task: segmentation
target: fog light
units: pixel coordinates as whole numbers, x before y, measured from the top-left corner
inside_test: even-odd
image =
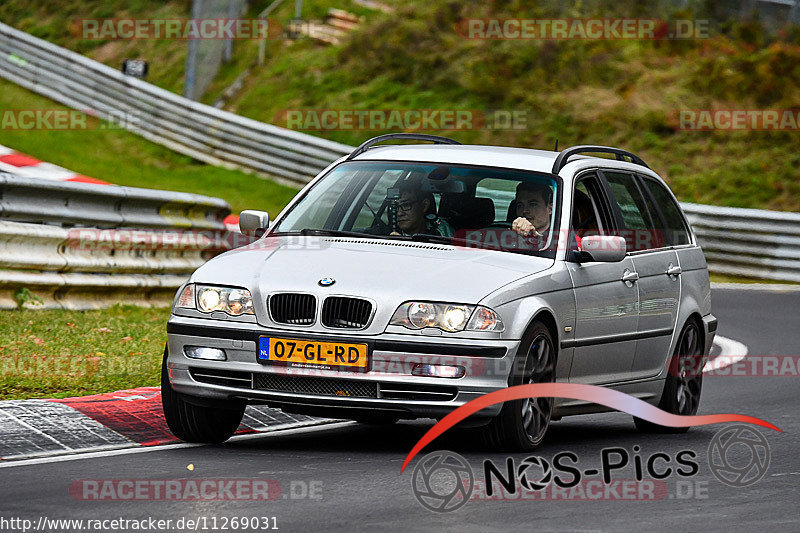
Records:
[[[466,372],[465,367],[458,365],[445,365],[427,364],[417,363],[412,370],[412,375],[430,377],[453,378],[460,378],[464,376]]]
[[[199,359],[221,361],[226,361],[226,355],[224,350],[215,348],[192,346],[185,346],[184,351],[185,355],[190,358]]]

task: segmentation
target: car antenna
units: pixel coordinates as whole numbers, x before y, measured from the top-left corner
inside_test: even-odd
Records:
[[[558,139],[556,139],[555,144],[555,146],[554,151],[557,152],[558,150]]]

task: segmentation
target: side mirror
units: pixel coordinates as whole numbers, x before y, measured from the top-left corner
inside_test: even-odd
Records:
[[[239,219],[239,227],[242,234],[259,237],[268,229],[269,223],[269,215],[267,212],[255,210],[246,210],[241,212]]]
[[[587,262],[618,262],[624,260],[627,250],[626,242],[623,237],[615,236],[606,236],[592,235],[581,238],[581,251],[570,252],[569,261],[582,263]]]

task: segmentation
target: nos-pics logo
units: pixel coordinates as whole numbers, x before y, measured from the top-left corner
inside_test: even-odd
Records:
[[[770,459],[769,445],[763,434],[748,425],[731,425],[717,432],[711,440],[708,450],[708,463],[712,473],[720,482],[733,487],[744,487],[752,485],[762,479],[768,470]],[[475,488],[475,475],[469,463],[459,454],[444,450],[430,452],[418,462],[412,473],[412,490],[419,503],[428,510],[436,512],[448,512],[457,510],[469,501]],[[540,456],[530,456],[521,461],[516,469],[516,477],[520,487],[528,491],[542,491],[550,485],[555,475],[550,462]]]

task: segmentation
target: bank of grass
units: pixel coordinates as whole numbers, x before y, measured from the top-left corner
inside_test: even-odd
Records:
[[[268,64],[252,76],[229,109],[258,120],[281,123],[286,110],[499,110],[523,113],[524,125],[513,129],[430,130],[425,133],[445,134],[463,142],[551,149],[558,138],[560,146],[592,144],[621,146],[639,154],[668,181],[681,201],[793,211],[800,211],[800,182],[796,178],[800,157],[800,136],[796,131],[687,131],[679,127],[679,110],[736,109],[796,109],[800,89],[795,81],[800,75],[800,41],[793,32],[771,41],[757,25],[742,23],[715,26],[712,38],[689,41],[564,40],[560,41],[463,39],[454,28],[460,21],[470,17],[547,18],[557,9],[550,4],[446,2],[435,1],[399,4],[396,15],[373,14],[339,46],[324,47],[307,40],[273,48]],[[594,2],[567,8],[569,17],[653,16],[653,2]],[[303,131],[352,145],[389,130],[324,129],[311,127]],[[706,18],[687,11],[663,18]]]
[[[298,191],[252,175],[208,165],[153,143],[125,130],[100,128],[85,130],[0,130],[0,144],[79,173],[120,185],[196,193],[223,198],[231,204],[234,214],[247,208],[266,210],[274,216]],[[0,110],[35,109],[68,109],[64,106],[0,79]]]
[[[158,386],[161,362],[166,338],[166,322],[170,313],[168,308],[143,308],[131,306],[116,306],[109,309],[88,311],[44,310],[0,311],[0,400],[32,398],[59,398],[100,393],[143,386]]]

